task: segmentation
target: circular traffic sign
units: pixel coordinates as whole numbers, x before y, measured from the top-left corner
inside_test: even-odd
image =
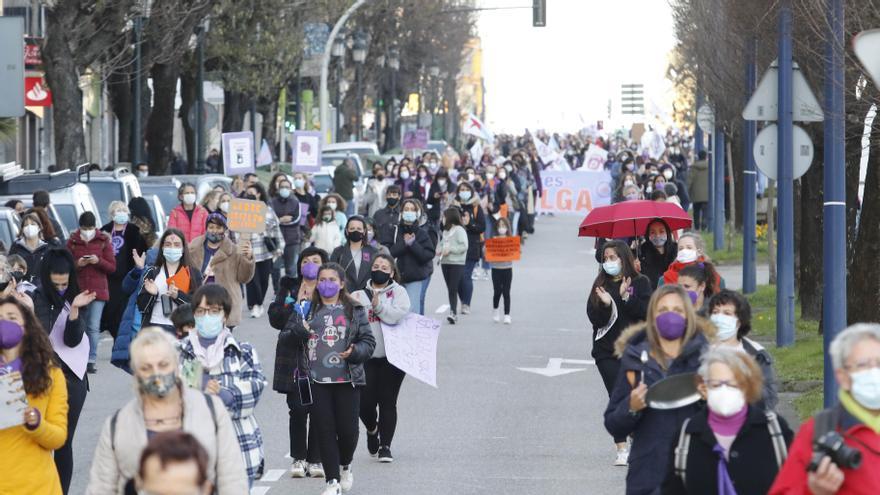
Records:
[[[757,136],[753,148],[753,155],[757,166],[769,179],[778,180],[778,147],[777,142],[778,128],[776,124],[769,124]],[[793,141],[792,151],[793,163],[793,179],[798,179],[809,169],[813,159],[814,151],[813,143],[805,130],[794,124],[792,133]]]
[[[704,104],[698,109],[697,116],[697,123],[702,131],[709,134],[714,133],[715,119],[714,110],[708,104]]]

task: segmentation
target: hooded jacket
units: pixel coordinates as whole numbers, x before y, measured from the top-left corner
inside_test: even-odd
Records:
[[[653,289],[657,288],[659,280],[670,266],[676,260],[678,249],[676,241],[673,238],[672,231],[665,221],[659,220],[665,226],[667,234],[667,239],[664,245],[664,252],[661,254],[651,241],[649,234],[650,223],[647,227],[644,235],[645,239],[639,247],[638,257],[641,265],[641,273],[649,278]]]
[[[393,245],[398,234],[399,226],[401,222],[400,216],[401,214],[400,201],[393,207],[387,206],[377,211],[373,217],[375,228],[375,239],[381,244],[389,248]]]
[[[714,335],[714,328],[704,320],[696,319],[697,331],[689,341],[685,342],[680,354],[664,370],[651,354],[646,332],[646,324],[630,327],[622,333],[614,346],[622,362],[604,417],[604,423],[607,431],[616,438],[632,436],[633,440],[629,456],[629,467],[626,479],[626,495],[659,494],[661,484],[665,477],[670,449],[676,433],[685,419],[693,415],[700,409],[696,404],[669,410],[659,410],[648,407],[636,413],[630,413],[629,398],[634,387],[630,380],[634,375],[636,382],[643,374],[645,383],[649,386],[669,376],[682,373],[695,372],[699,367],[701,354],[708,343],[707,334]],[[640,358],[642,351],[648,352],[649,360],[643,365]]]
[[[99,263],[93,264],[88,264],[82,267],[76,266],[78,284],[80,289],[92,291],[97,294],[96,301],[109,301],[109,294],[108,277],[116,271],[116,258],[109,235],[101,231],[95,230],[95,236],[89,241],[82,240],[81,232],[78,228],[70,237],[67,242],[67,249],[72,253],[75,262],[86,255],[96,255]]]
[[[464,227],[467,234],[468,242],[468,248],[466,258],[467,261],[479,261],[482,255],[483,237],[486,226],[485,215],[480,203],[479,195],[475,193],[468,202],[463,202],[457,197],[455,204],[461,209],[462,213],[468,213],[470,216],[470,220]]]
[[[396,238],[390,248],[390,253],[396,260],[402,284],[423,280],[427,278],[433,271],[433,262],[436,246],[425,224],[408,226],[402,223],[399,228]],[[405,240],[405,233],[414,233],[415,239],[408,245]]]
[[[239,253],[237,247],[225,236],[211,259],[210,264],[213,271],[215,283],[225,288],[229,294],[232,301],[231,311],[226,326],[236,327],[241,323],[242,304],[242,295],[240,286],[249,282],[253,277],[255,269],[255,261],[253,256],[247,257]],[[199,236],[190,242],[189,246],[190,260],[190,267],[199,271],[204,264],[205,248],[205,236]]]
[[[363,290],[358,291],[351,295],[367,309],[371,328],[375,342],[375,348],[371,358],[386,358],[383,335],[382,324],[395,325],[401,321],[409,313],[411,305],[408,294],[405,288],[392,280],[386,287],[379,289],[372,288],[372,281],[368,282],[367,287]],[[374,294],[378,294],[378,305],[374,307],[371,302]]]
[[[21,256],[25,261],[27,265],[27,271],[24,279],[39,285],[38,279],[39,269],[43,258],[51,246],[46,241],[40,241],[36,249],[32,251],[26,244],[24,239],[17,239],[11,247],[8,254]]]
[[[644,322],[652,292],[649,279],[642,274],[632,278],[628,299],[625,303],[620,296],[620,288],[622,280],[615,280],[607,276],[603,287],[612,298],[612,306],[605,307],[601,302],[594,304],[593,294],[588,298],[587,307],[587,315],[593,326],[593,335],[591,356],[595,359],[615,359],[614,346],[624,329],[636,324]],[[610,324],[613,326],[597,341],[598,332]],[[616,306],[617,315],[616,320],[612,322],[611,320],[614,310]]]

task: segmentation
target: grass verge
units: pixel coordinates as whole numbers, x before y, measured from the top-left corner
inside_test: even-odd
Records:
[[[718,250],[711,249],[714,245],[714,235],[710,232],[703,232],[703,236],[706,246],[706,251],[713,262],[720,265],[741,263],[743,256],[743,236],[741,232],[736,232],[733,237],[730,249],[725,245],[722,249]],[[759,240],[757,244],[757,256],[756,263],[768,263],[767,244],[766,240]],[[727,240],[725,237],[725,244]]]

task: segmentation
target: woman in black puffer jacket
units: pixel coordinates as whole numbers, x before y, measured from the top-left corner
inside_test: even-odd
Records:
[[[436,245],[422,212],[421,204],[417,200],[409,199],[403,201],[401,219],[394,243],[391,247],[390,253],[396,260],[400,276],[400,282],[406,290],[412,306],[413,312],[424,315],[424,295],[432,273]]]

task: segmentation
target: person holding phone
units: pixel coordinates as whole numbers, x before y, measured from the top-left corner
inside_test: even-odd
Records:
[[[108,277],[116,271],[116,257],[110,236],[97,229],[95,215],[91,212],[85,212],[80,215],[79,222],[79,229],[73,232],[67,242],[67,247],[73,256],[76,264],[77,278],[80,288],[96,293],[96,298],[85,309],[87,331],[90,347],[87,369],[89,373],[97,373],[96,363],[98,342],[101,329],[101,321],[104,308],[110,297],[109,290]]]
[[[155,264],[145,269],[146,253],[142,255],[134,254],[136,267],[144,271],[142,276],[143,284],[136,301],[137,307],[142,315],[142,327],[150,325],[161,327],[172,335],[177,334],[170,318],[171,312],[179,305],[191,302],[190,297],[202,283],[202,275],[200,270],[192,266],[188,247],[183,233],[177,229],[169,228],[164,232],[159,241],[160,250],[156,257]]]

